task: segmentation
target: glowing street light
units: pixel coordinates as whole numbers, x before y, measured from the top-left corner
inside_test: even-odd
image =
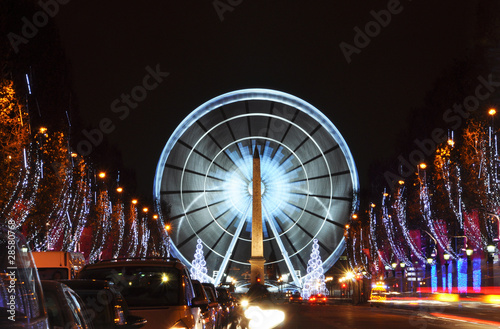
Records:
[[[352,219],[356,220],[358,217],[358,215],[357,214],[353,214],[352,217]]]
[[[425,163],[421,163],[420,165],[419,163],[419,168],[423,170],[427,168],[427,165]]]
[[[146,213],[150,210],[146,207],[145,207],[142,209],[144,213]]]
[[[121,187],[119,187],[115,190],[119,193],[122,193],[123,192],[123,188]]]
[[[488,114],[492,116],[494,116],[497,112],[495,108],[491,108],[488,110]]]
[[[130,202],[135,205],[136,204],[138,203],[138,200],[136,199],[134,199]]]
[[[99,172],[98,176],[102,179],[106,177],[106,173],[104,172]]]
[[[47,130],[47,128],[45,127],[40,127],[39,130],[40,133],[45,134]]]
[[[158,215],[156,214],[154,214],[153,217],[153,219],[156,219],[154,220],[158,219]]]

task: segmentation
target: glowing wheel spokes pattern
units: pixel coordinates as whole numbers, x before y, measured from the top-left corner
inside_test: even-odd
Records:
[[[285,93],[262,89],[248,89],[225,94],[208,101],[190,114],[179,126],[166,144],[157,167],[154,189],[155,199],[162,209],[170,209],[169,216],[172,226],[173,253],[188,265],[195,251],[197,238],[201,240],[208,251],[205,256],[209,273],[218,283],[224,280],[223,273],[241,279],[249,269],[251,230],[252,176],[253,150],[257,147],[261,160],[261,180],[265,259],[274,274],[290,274],[294,282],[300,286],[298,275],[305,275],[312,239],[318,239],[322,258],[326,267],[331,266],[344,250],[343,230],[352,210],[358,205],[356,197],[359,186],[355,165],[347,145],[333,124],[318,110],[302,100]]]

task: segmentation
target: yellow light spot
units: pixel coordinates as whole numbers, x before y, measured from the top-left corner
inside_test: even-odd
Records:
[[[162,277],[162,281],[163,283],[168,282],[168,276],[165,274],[163,274]]]

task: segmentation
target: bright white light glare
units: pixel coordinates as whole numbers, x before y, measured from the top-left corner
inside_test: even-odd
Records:
[[[249,319],[249,329],[270,329],[275,327],[284,321],[285,315],[283,311],[271,309],[269,310],[263,310],[256,306],[250,306],[245,312],[245,317]]]
[[[163,274],[162,277],[162,282],[164,282],[164,283],[168,281],[168,276],[165,274]]]
[[[247,307],[249,303],[247,300],[242,300],[241,304],[243,307]]]

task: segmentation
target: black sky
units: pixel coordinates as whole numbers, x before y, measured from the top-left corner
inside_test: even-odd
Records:
[[[115,130],[106,136],[122,152],[125,166],[136,170],[141,192],[151,194],[156,165],[163,147],[178,124],[193,110],[206,101],[223,93],[243,88],[260,87],[280,90],[304,99],[326,114],[345,138],[352,152],[360,175],[362,187],[368,183],[367,171],[371,162],[394,155],[397,135],[406,127],[409,110],[422,105],[425,94],[442,71],[468,53],[474,24],[474,1],[442,1],[406,0],[399,3],[400,13],[392,15],[390,23],[380,31],[360,53],[352,55],[352,61],[348,64],[339,46],[342,41],[353,44],[355,26],[362,28],[374,19],[370,12],[386,9],[388,5],[396,5],[398,1],[274,1],[254,0],[230,1],[240,4],[225,12],[222,22],[211,1],[176,1],[73,0],[62,6],[55,19],[70,66],[73,87],[84,123],[95,128],[106,117],[114,123]],[[110,110],[112,102],[142,82],[147,66],[170,73],[124,120]]]

